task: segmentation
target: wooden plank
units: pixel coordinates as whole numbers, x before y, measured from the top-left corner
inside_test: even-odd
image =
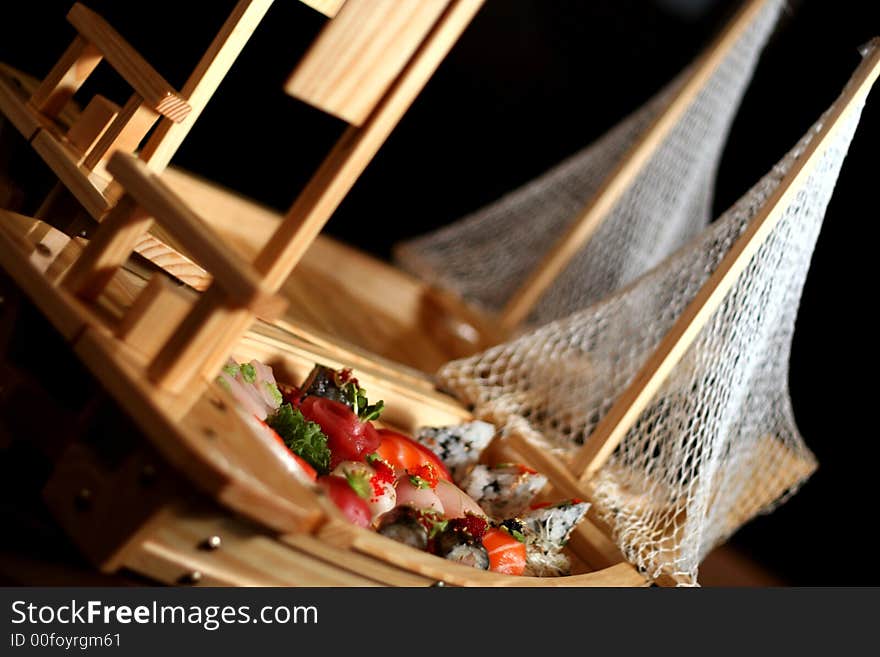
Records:
[[[326,541],[321,540],[311,535],[301,533],[283,535],[280,540],[311,556],[358,574],[369,577],[385,585],[407,587],[428,586],[433,584],[434,580],[390,565],[385,562],[374,559],[354,551],[338,547]]]
[[[257,257],[255,264],[257,270],[266,275],[266,284],[272,289],[278,289],[294,268],[316,236],[441,62],[482,4],[482,0],[454,0],[409,62],[370,117],[361,128],[350,127],[336,145],[288,212],[284,221]]]
[[[322,520],[321,503],[314,493],[294,480],[270,447],[258,440],[250,429],[238,418],[234,400],[216,385],[206,392],[208,382],[200,382],[175,395],[156,388],[145,376],[143,359],[123,343],[98,331],[85,330],[75,344],[76,353],[122,408],[129,415],[165,458],[203,491],[242,515],[279,532],[312,531]]]
[[[83,166],[88,169],[94,169],[101,162],[107,159],[117,151],[132,153],[136,150],[142,140],[158,119],[159,115],[152,109],[144,104],[144,100],[139,94],[134,93],[86,155],[83,161]]]
[[[55,117],[68,102],[101,61],[102,55],[97,48],[81,35],[77,36],[59,60],[33,93],[29,102],[39,112],[48,117]]]
[[[134,252],[145,258],[177,279],[196,290],[203,291],[209,287],[214,278],[206,270],[181,252],[170,238],[165,238],[168,233],[154,224],[148,233],[142,235],[134,247]]]
[[[536,577],[501,575],[455,563],[396,542],[377,533],[366,531],[357,531],[354,541],[354,548],[363,553],[419,574],[454,586],[511,587],[545,586],[550,585],[564,587],[621,587],[644,586],[648,583],[631,565],[625,562],[594,572],[551,579]]]
[[[323,235],[318,235],[291,276],[285,282],[279,292],[291,301],[285,316],[274,323],[319,346],[353,367],[364,365],[386,369],[389,375],[402,377],[423,388],[432,389],[435,383],[425,372],[432,373],[453,356],[437,346],[424,329],[424,323],[433,321],[424,302],[429,287],[424,282],[367,254]],[[162,179],[228,243],[246,259],[253,259],[282,221],[280,214],[228,190],[172,167],[163,172]],[[161,242],[145,236],[152,243],[137,251],[197,289],[204,290],[210,283],[210,276],[168,246],[175,245],[172,236],[155,226],[150,230]],[[339,312],[342,307],[357,308],[362,321],[350,322],[350,312]],[[353,279],[359,282],[355,290],[350,284]]]
[[[18,267],[18,259],[23,260],[28,266],[25,270],[42,278],[40,290],[48,290],[47,297],[55,297],[60,306],[66,305],[96,325],[103,321],[112,323],[123,316],[123,310],[131,305],[143,286],[143,281],[125,271],[120,271],[107,287],[100,306],[88,307],[66,293],[55,284],[72,263],[80,256],[87,242],[81,238],[70,239],[66,234],[43,222],[26,216],[4,211],[0,216],[0,228],[6,232],[19,255],[11,260],[10,269]],[[48,311],[50,322],[55,323]]]
[[[160,114],[176,121],[180,121],[192,110],[189,105],[116,31],[102,17],[77,2],[68,13],[67,19],[87,41],[97,48],[107,61],[145,101],[151,107]]]
[[[22,97],[21,91],[17,86],[14,79],[6,76],[0,70],[0,111],[10,121],[26,140],[30,140],[40,129],[48,125],[47,121],[33,108],[27,104],[26,99]]]
[[[858,68],[823,122],[822,127],[746,228],[631,382],[600,421],[572,462],[572,470],[584,482],[588,482],[606,462],[718,307],[759,248],[771,234],[789,203],[794,199],[826,147],[850,114],[860,106],[880,73],[880,38],[872,42],[873,49]]]
[[[89,301],[94,301],[101,293],[114,275],[131,254],[134,242],[152,225],[153,219],[141,209],[131,197],[125,196],[106,217],[95,232],[82,254],[69,270],[62,281],[62,285],[73,294]]]
[[[0,208],[0,262],[5,272],[15,281],[18,286],[39,309],[66,340],[73,340],[87,324],[100,324],[99,320],[83,304],[71,304],[62,292],[50,283],[39,269],[28,262],[28,258],[34,247],[23,235],[11,232],[9,228],[16,223],[15,218],[20,216]]]
[[[159,172],[165,169],[223,79],[272,4],[274,0],[239,0],[227,19],[181,90],[181,95],[192,108],[186,119],[177,123],[169,119],[162,120],[141,151],[140,157],[155,171]]]
[[[227,345],[229,349],[238,340],[253,320],[253,315],[244,308],[228,308],[225,301],[225,294],[213,284],[201,297],[190,313],[153,360],[148,369],[150,381],[172,392],[179,392],[202,373],[209,378],[215,377],[228,356]]]
[[[41,81],[33,76],[23,72],[3,62],[0,62],[0,80],[6,81],[9,87],[20,101],[21,106],[27,105],[30,97],[39,86]],[[72,101],[66,104],[62,110],[51,122],[60,126],[64,129],[69,128],[76,120],[80,113],[80,109],[76,102]],[[34,116],[39,116],[48,126],[50,122],[30,106],[30,110]]]
[[[108,163],[108,170],[135,200],[181,243],[186,250],[212,274],[214,282],[212,287],[219,286],[230,303],[246,306],[253,311],[269,315],[283,311],[286,302],[266,289],[259,275],[246,263],[222,240],[217,237],[207,224],[167,187],[164,182],[148,169],[143,162],[133,157],[117,153]]]
[[[190,172],[172,166],[162,171],[162,180],[196,212],[227,242],[238,251],[245,260],[252,261],[261,249],[270,239],[282,220],[281,213],[214,182],[201,178]],[[157,237],[173,239],[169,234],[156,232]]]
[[[266,534],[264,530],[231,517],[224,517],[219,510],[182,508],[170,514],[151,533],[138,550],[129,557],[125,565],[138,572],[142,572],[168,584],[192,583],[197,585],[256,586],[376,586],[379,582],[365,574],[354,574],[342,564],[334,564],[301,551]],[[205,549],[205,539],[216,535],[220,540],[217,549]],[[192,582],[191,575],[198,572],[198,579]]]
[[[39,130],[32,140],[33,147],[66,187],[76,198],[93,218],[99,221],[112,205],[104,194],[96,185],[97,177],[93,177],[92,173],[78,164],[80,156],[68,146],[62,143],[46,130]]]
[[[77,120],[69,129],[66,136],[71,145],[78,151],[82,153],[88,153],[105,133],[120,110],[119,106],[97,93],[89,102]]]
[[[526,319],[542,295],[595,233],[622,197],[705,86],[724,59],[763,9],[768,0],[750,0],[741,9],[720,35],[696,62],[688,78],[668,105],[609,175],[594,196],[575,218],[564,234],[545,256],[521,286],[512,296],[498,317],[498,321],[503,330],[512,330]]]
[[[334,115],[353,125],[362,125],[448,5],[450,0],[421,0],[417,2],[400,2],[396,0],[352,0],[343,6],[336,17],[327,24],[286,83],[287,93]]]
[[[126,314],[116,331],[117,337],[144,356],[146,360],[152,358],[170,337],[195,303],[194,295],[187,295],[180,287],[172,285],[166,277],[157,273],[150,280]],[[161,322],[154,321],[156,317],[161,318]]]

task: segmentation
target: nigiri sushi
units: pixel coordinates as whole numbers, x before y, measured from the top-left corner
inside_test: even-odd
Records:
[[[500,519],[517,516],[525,510],[547,482],[547,477],[525,466],[514,464],[503,464],[490,467],[478,463],[462,480],[461,487],[491,518]]]

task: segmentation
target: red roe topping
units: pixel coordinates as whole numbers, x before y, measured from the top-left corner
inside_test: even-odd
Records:
[[[449,528],[457,532],[463,533],[474,540],[480,541],[488,528],[488,523],[486,519],[472,513],[467,512],[464,517],[458,518],[450,519],[448,524]]]
[[[410,477],[412,483],[419,488],[428,488],[435,489],[439,482],[440,476],[438,470],[430,463],[425,463],[413,468],[408,469],[407,473]]]
[[[370,464],[374,471],[374,475],[370,478],[370,482],[375,498],[381,497],[385,491],[386,485],[393,484],[396,479],[393,468],[383,459],[375,453],[371,453],[366,457],[366,461]]]

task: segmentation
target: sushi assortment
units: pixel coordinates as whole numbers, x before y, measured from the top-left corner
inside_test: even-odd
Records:
[[[478,420],[452,426],[420,428],[414,438],[377,424],[385,402],[370,403],[366,393],[350,370],[336,370],[317,364],[299,387],[277,383],[270,367],[256,361],[240,364],[230,360],[216,380],[239,401],[239,411],[258,439],[266,441],[299,481],[320,488],[350,522],[402,543],[475,568],[513,575],[554,576],[569,574],[570,564],[563,548],[590,505],[574,499],[551,505],[534,505],[534,500],[547,483],[546,477],[520,464],[487,465],[479,461],[495,434],[493,425]]]

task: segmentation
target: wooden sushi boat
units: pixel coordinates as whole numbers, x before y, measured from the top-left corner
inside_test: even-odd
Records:
[[[387,266],[317,234],[479,8],[481,0],[424,0],[413,4],[360,0],[308,2],[332,17],[288,82],[286,90],[347,121],[350,126],[283,218],[217,187],[165,166],[272,2],[240,0],[182,91],[176,92],[99,16],[77,3],[67,16],[78,35],[51,72],[39,82],[7,67],[0,71],[0,109],[60,180],[34,218],[0,209],[0,341],[5,431],[31,440],[54,464],[43,495],[57,521],[90,561],[107,573],[126,569],[167,584],[270,585],[642,586],[651,583],[625,559],[595,516],[580,523],[569,544],[574,574],[556,579],[508,576],[458,565],[350,524],[322,494],[297,482],[236,414],[234,400],[212,381],[227,358],[271,364],[280,381],[301,381],[317,361],[335,368],[354,367],[365,387],[388,403],[383,422],[410,433],[420,426],[454,424],[470,419],[470,412],[420,371],[504,338],[570,252],[589,238],[604,210],[631,178],[761,2],[749,2],[696,66],[673,103],[604,188],[572,232],[501,318],[489,317]],[[590,499],[592,479],[712,313],[780,215],[778,211],[848,111],[867,92],[880,71],[880,55],[867,57],[808,153],[787,176],[572,463],[566,464],[514,434],[492,444],[491,453],[527,462],[548,476],[554,489],[567,496]],[[297,316],[304,294],[317,298],[352,272],[387,291],[385,303],[403,329],[397,336],[373,335],[359,347]],[[98,95],[80,111],[69,99],[102,59],[131,84],[132,96],[121,109]],[[27,398],[39,399],[40,414],[9,413]],[[46,378],[49,365],[67,381],[61,391]],[[290,275],[294,268],[311,274],[310,284]],[[400,357],[401,335],[410,346]],[[444,320],[425,323],[426,312]],[[657,583],[676,584],[672,574]]]

